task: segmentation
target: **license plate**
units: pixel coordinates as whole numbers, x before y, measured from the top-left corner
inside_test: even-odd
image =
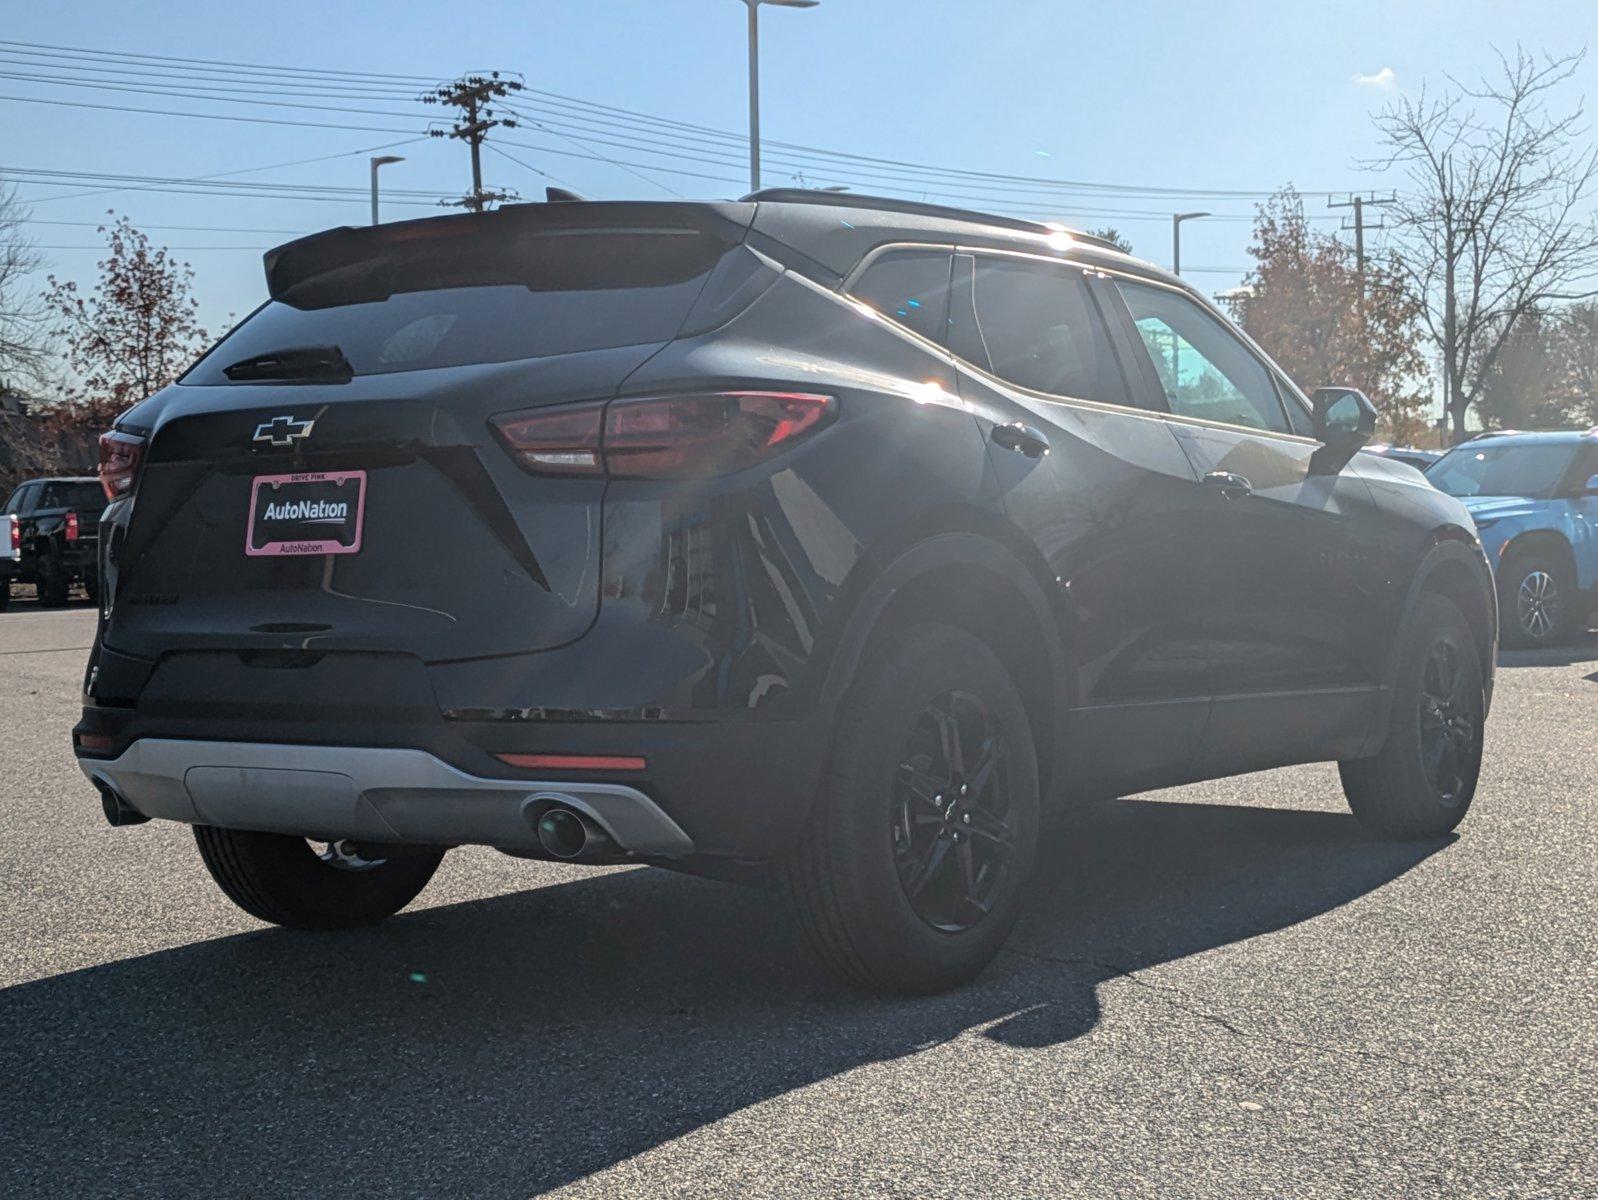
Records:
[[[252,481],[250,510],[245,551],[250,556],[354,554],[361,546],[367,473],[363,471],[255,476]]]

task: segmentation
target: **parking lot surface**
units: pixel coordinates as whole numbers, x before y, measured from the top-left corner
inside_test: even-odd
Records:
[[[187,828],[165,823],[109,829],[67,743],[94,615],[86,605],[52,612],[21,599],[0,617],[0,1187],[5,1196],[954,1196],[1581,1196],[1598,1192],[1598,639],[1564,650],[1503,655],[1477,805],[1455,836],[1426,844],[1380,844],[1347,814],[1334,767],[1316,764],[1101,804],[1049,830],[1034,901],[1005,954],[972,988],[936,999],[886,1002],[842,989],[810,963],[778,897],[647,869],[582,869],[516,860],[482,848],[455,852],[411,909],[371,931],[313,936],[266,928],[230,906],[205,873]]]

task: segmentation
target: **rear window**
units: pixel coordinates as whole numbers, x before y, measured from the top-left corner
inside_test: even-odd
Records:
[[[58,509],[98,510],[104,508],[106,503],[104,492],[97,482],[48,482],[43,485],[43,489],[36,506],[39,510]]]
[[[403,244],[307,278],[254,313],[182,378],[185,384],[226,385],[225,367],[256,356],[301,347],[338,347],[357,376],[505,361],[666,340],[675,336],[728,245],[726,240],[690,227],[639,229],[588,228],[520,231],[510,237],[441,239],[437,244]]]

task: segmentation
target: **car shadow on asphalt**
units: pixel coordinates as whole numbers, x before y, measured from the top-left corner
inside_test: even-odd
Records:
[[[1034,901],[1003,956],[976,984],[952,995],[908,1001],[868,998],[828,981],[808,960],[778,897],[646,868],[404,914],[370,931],[329,936],[261,929],[0,990],[0,1158],[11,1181],[57,1194],[309,1194],[527,1196],[581,1178],[754,1105],[852,1070],[971,1034],[1021,1050],[1062,1045],[1092,1029],[1099,1018],[1098,985],[1111,978],[1305,921],[1383,886],[1453,840],[1395,845],[1371,840],[1347,814],[1125,800],[1100,805],[1049,828]]]

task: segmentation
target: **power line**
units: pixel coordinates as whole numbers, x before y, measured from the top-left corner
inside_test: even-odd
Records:
[[[839,151],[768,139],[764,144],[793,161],[806,158],[853,164],[854,178],[870,167],[880,177],[882,167],[1000,190],[1000,184],[1042,191],[1080,191],[1107,196],[1157,198],[1263,198],[1272,193],[1259,190],[1169,187],[1061,179],[949,167]],[[629,129],[633,140],[618,147],[693,162],[692,149],[729,151],[746,143],[742,135],[537,89],[529,89],[528,104],[576,110],[544,115],[551,124],[560,116],[568,122],[583,120]],[[354,83],[381,81],[392,88],[418,77],[366,72],[338,72],[315,68],[290,68],[110,52],[0,40],[0,46],[20,47],[24,53],[45,50],[116,63],[181,62],[213,69],[244,70],[283,78]],[[648,132],[688,145],[654,142],[671,148],[656,151],[636,144]],[[297,107],[378,115],[403,115],[388,112],[313,105],[291,105]],[[553,127],[545,130],[558,137],[580,137],[568,124],[564,132]],[[727,160],[698,156],[703,165],[728,166]],[[612,164],[628,168],[667,170],[617,160]],[[1324,189],[1307,189],[1305,195],[1332,194]],[[592,150],[597,139],[591,137],[580,142]],[[691,172],[673,172],[691,177]],[[950,194],[945,186],[939,194]]]
[[[349,78],[382,79],[405,82],[415,86],[426,86],[426,77],[383,73],[339,71],[323,68],[287,67],[209,59],[146,54],[124,51],[91,49],[53,44],[0,39],[0,45],[32,50],[58,51],[64,55],[101,57],[128,60],[137,60],[219,67],[252,72],[263,71],[285,74],[301,74],[315,76],[338,76]]]

